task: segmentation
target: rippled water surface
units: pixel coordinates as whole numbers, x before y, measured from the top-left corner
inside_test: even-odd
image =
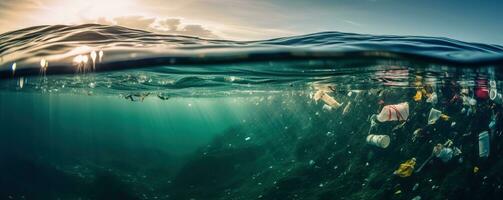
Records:
[[[0,177],[0,199],[415,199],[501,199],[503,195],[502,151],[503,85],[503,47],[498,45],[470,43],[444,38],[404,36],[382,36],[329,32],[259,41],[208,40],[184,36],[162,35],[114,26],[83,25],[79,26],[38,26],[0,35]],[[369,135],[389,137],[390,144],[384,148],[367,139]],[[389,105],[408,105],[394,118]],[[442,155],[432,150],[438,143],[443,145]],[[442,113],[432,121],[432,113]]]

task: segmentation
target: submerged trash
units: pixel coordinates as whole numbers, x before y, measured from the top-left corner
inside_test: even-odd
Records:
[[[473,172],[474,173],[478,173],[479,171],[479,167],[475,166],[474,165]]]
[[[462,97],[463,105],[470,106],[475,106],[477,103],[477,101],[473,98],[466,96],[464,96]]]
[[[489,93],[489,98],[494,102],[498,104],[502,104],[503,102],[503,95],[500,93],[495,89],[491,89]]]
[[[476,82],[475,95],[478,99],[485,100],[489,98],[489,89],[487,87],[487,80],[477,80]]]
[[[415,197],[410,200],[421,200],[421,197],[419,196],[415,196]]]
[[[455,156],[457,156],[461,154],[461,150],[459,148],[455,147],[450,148],[453,144],[453,142],[451,140],[447,140],[446,143],[442,144],[437,144],[433,149],[433,154],[438,158],[445,163],[449,161]]]
[[[413,100],[417,102],[421,100],[422,98],[422,92],[419,90],[418,90],[413,98]]]
[[[124,96],[124,98],[134,102],[143,102],[146,97],[147,97],[152,93],[148,92],[147,93],[135,94],[128,94]]]
[[[350,105],[351,107],[351,102],[348,102],[344,108],[343,111],[342,115],[343,114],[344,115],[348,113],[349,111]]]
[[[413,132],[412,141],[414,141],[418,138],[423,136],[422,134],[422,130],[423,129],[419,128],[417,129]]]
[[[398,176],[401,177],[407,177],[411,176],[414,170],[414,168],[416,164],[416,160],[417,159],[413,158],[409,160],[408,160],[400,165],[398,169],[394,171],[394,173],[393,174]]]
[[[331,111],[332,109],[332,107],[325,104],[322,106],[323,111],[324,110]]]
[[[342,106],[342,103],[340,103],[335,99],[331,96],[326,93],[327,92],[323,90],[319,90],[314,94],[313,99],[316,101],[320,100],[320,99],[327,105],[333,108],[337,108]]]
[[[488,131],[483,131],[485,132],[480,133],[478,138],[479,140],[479,157],[488,157],[490,152],[490,146],[489,135]]]
[[[409,105],[406,101],[402,103],[394,105],[390,105],[384,106],[380,113],[377,116],[377,120],[381,122],[390,121],[406,121],[409,115]]]
[[[436,122],[439,118],[445,121],[449,120],[450,117],[444,114],[442,114],[442,112],[433,108],[430,111],[428,118],[428,124],[435,124]]]
[[[390,137],[387,135],[374,135],[370,134],[372,135],[368,135],[366,139],[367,143],[377,147],[383,148],[387,148],[389,146],[390,142]]]
[[[435,104],[438,102],[438,97],[436,93],[434,92],[430,94],[426,100],[426,102],[430,103]]]
[[[447,162],[452,159],[453,155],[453,151],[451,148],[445,147],[441,144],[437,144],[434,148],[433,153],[434,151],[435,156],[444,162]]]

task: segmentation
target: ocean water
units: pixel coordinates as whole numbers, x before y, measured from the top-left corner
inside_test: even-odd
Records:
[[[503,195],[503,141],[503,99],[503,46],[471,43],[444,38],[405,36],[382,36],[329,32],[259,41],[208,40],[184,36],[162,35],[120,27],[90,24],[78,26],[37,26],[0,35],[0,199],[307,199],[501,199]],[[389,139],[389,145],[367,140],[369,134]],[[413,158],[416,162],[400,171],[400,165]],[[444,144],[443,148],[433,151],[436,144]],[[436,111],[444,114],[432,119]]]

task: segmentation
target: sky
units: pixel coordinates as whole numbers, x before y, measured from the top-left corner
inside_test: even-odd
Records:
[[[471,42],[478,42],[503,45],[503,11],[503,1],[499,0],[303,0],[185,0],[181,1],[169,0],[0,0],[0,33],[37,25],[98,23],[112,25],[118,25],[161,33],[191,35],[200,37],[239,40],[254,40],[296,35],[325,31],[334,31],[371,34],[433,36],[438,37],[446,37]]]

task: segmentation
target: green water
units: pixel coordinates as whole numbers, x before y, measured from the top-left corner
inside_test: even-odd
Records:
[[[342,107],[327,109],[323,102],[313,100],[313,93],[317,91],[313,85],[295,84],[278,87],[260,86],[261,90],[244,86],[211,96],[211,90],[193,88],[185,89],[186,95],[163,96],[154,94],[144,95],[143,101],[139,96],[146,93],[99,93],[82,92],[76,93],[25,90],[21,88],[0,92],[0,162],[0,197],[8,199],[410,199],[420,197],[424,199],[452,199],[475,198],[481,195],[489,199],[497,199],[502,196],[501,150],[501,105],[486,98],[477,98],[477,105],[466,106],[456,96],[461,88],[466,88],[473,97],[479,87],[468,81],[434,81],[439,103],[413,100],[418,89],[401,80],[422,80],[399,71],[376,72],[388,80],[384,85],[375,83],[342,85],[328,94],[342,103]],[[435,144],[444,143],[449,138],[462,153],[446,163],[435,157],[421,171],[404,178],[392,174],[401,164],[415,156],[417,160],[416,170],[429,157]],[[405,121],[382,122],[370,130],[371,116],[380,112],[384,105],[396,104],[408,101],[410,117]],[[491,138],[490,157],[479,158],[478,133],[489,129]],[[377,148],[364,141],[369,133],[389,135],[392,143],[386,148]],[[428,125],[428,114],[432,108],[438,109],[451,118]],[[496,122],[496,127],[487,128],[492,120]],[[423,130],[416,139],[413,132]],[[204,96],[197,95],[200,90],[206,91]],[[366,80],[362,75],[355,80]]]

